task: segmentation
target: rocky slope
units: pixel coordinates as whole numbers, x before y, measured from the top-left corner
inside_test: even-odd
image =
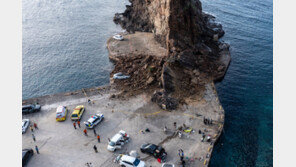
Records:
[[[153,76],[155,82],[160,82],[156,93],[154,93],[152,100],[156,102],[161,106],[168,109],[174,109],[177,103],[183,101],[187,97],[198,95],[202,95],[205,83],[211,82],[222,78],[226,71],[230,61],[229,45],[218,40],[225,34],[221,24],[217,24],[214,17],[202,12],[202,6],[200,0],[130,0],[131,5],[127,5],[124,13],[117,13],[114,18],[114,22],[120,25],[130,33],[134,33],[136,31],[149,32],[153,33],[155,39],[161,46],[165,48],[167,52],[165,58],[160,59],[165,63],[154,63],[160,65],[154,66],[160,74]],[[136,81],[137,82],[130,81],[130,85],[138,85],[134,83],[148,81],[150,77],[146,75],[148,73],[144,71]],[[116,63],[114,72],[116,72],[116,66],[121,66],[120,70],[124,70],[125,64],[123,64],[124,60]],[[137,65],[133,68],[140,68]],[[146,59],[144,55],[142,59]]]

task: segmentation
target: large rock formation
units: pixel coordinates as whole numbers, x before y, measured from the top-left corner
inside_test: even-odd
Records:
[[[200,0],[129,0],[131,4],[126,6],[127,8],[124,13],[117,13],[114,18],[114,22],[120,25],[129,32],[132,33],[136,31],[149,32],[153,33],[155,40],[161,44],[167,51],[165,63],[162,63],[162,70],[160,78],[155,80],[160,80],[163,91],[161,97],[173,97],[180,100],[184,97],[200,93],[202,90],[204,83],[219,79],[224,76],[230,60],[229,45],[218,41],[224,34],[221,24],[214,23],[215,18],[208,14],[203,13]]]

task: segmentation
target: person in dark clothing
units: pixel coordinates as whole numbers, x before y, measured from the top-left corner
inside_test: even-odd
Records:
[[[94,149],[97,154],[98,151],[96,145],[94,145],[93,149]]]
[[[109,143],[111,141],[109,137],[108,140]]]
[[[97,135],[98,142],[100,143],[100,135]]]
[[[182,149],[180,149],[179,152],[180,160],[183,161],[184,157],[184,153]]]
[[[35,145],[35,149],[37,153],[38,154],[39,154],[39,150],[37,146],[38,145]]]
[[[175,129],[177,129],[177,123],[175,121],[173,124]]]
[[[185,162],[186,161],[182,160],[182,167],[185,167]]]
[[[73,122],[73,126],[76,130],[76,124],[77,123]]]
[[[96,130],[94,129],[93,128],[94,135],[97,136]]]
[[[36,140],[34,133],[32,133],[32,137],[35,142]]]

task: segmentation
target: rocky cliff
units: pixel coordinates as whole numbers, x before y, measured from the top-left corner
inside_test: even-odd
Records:
[[[154,101],[161,103],[165,103],[166,99],[174,98],[178,101],[182,101],[186,97],[196,94],[201,94],[205,83],[215,80],[220,79],[224,76],[230,60],[229,45],[219,41],[224,34],[221,24],[215,23],[215,17],[202,12],[202,6],[200,0],[129,0],[131,4],[127,5],[124,13],[117,13],[114,18],[114,22],[120,25],[129,32],[133,33],[136,31],[149,32],[153,33],[155,39],[160,45],[166,49],[166,59],[162,66],[161,75],[159,79],[162,90],[154,94]]]

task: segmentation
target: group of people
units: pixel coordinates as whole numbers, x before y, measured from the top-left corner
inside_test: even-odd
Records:
[[[212,125],[213,121],[213,120],[209,118],[205,118],[204,116],[203,121],[205,125]]]
[[[30,130],[32,134],[32,138],[34,142],[36,142],[36,138],[34,134],[34,131],[39,129],[38,128],[36,121],[35,123],[34,121],[33,125],[30,125]],[[37,153],[38,155],[39,153],[39,149],[37,145],[35,145],[35,150]]]
[[[81,128],[79,119],[78,121],[73,122],[73,126],[75,130],[76,128],[77,130],[76,123],[80,129]],[[100,138],[101,138],[99,134],[98,135],[95,129],[93,129],[94,134],[98,141],[99,144],[100,142]],[[86,132],[88,132],[86,128],[83,130],[84,135],[87,136],[88,136],[88,133]],[[98,153],[96,145],[95,144],[93,148],[97,154],[97,151]]]

